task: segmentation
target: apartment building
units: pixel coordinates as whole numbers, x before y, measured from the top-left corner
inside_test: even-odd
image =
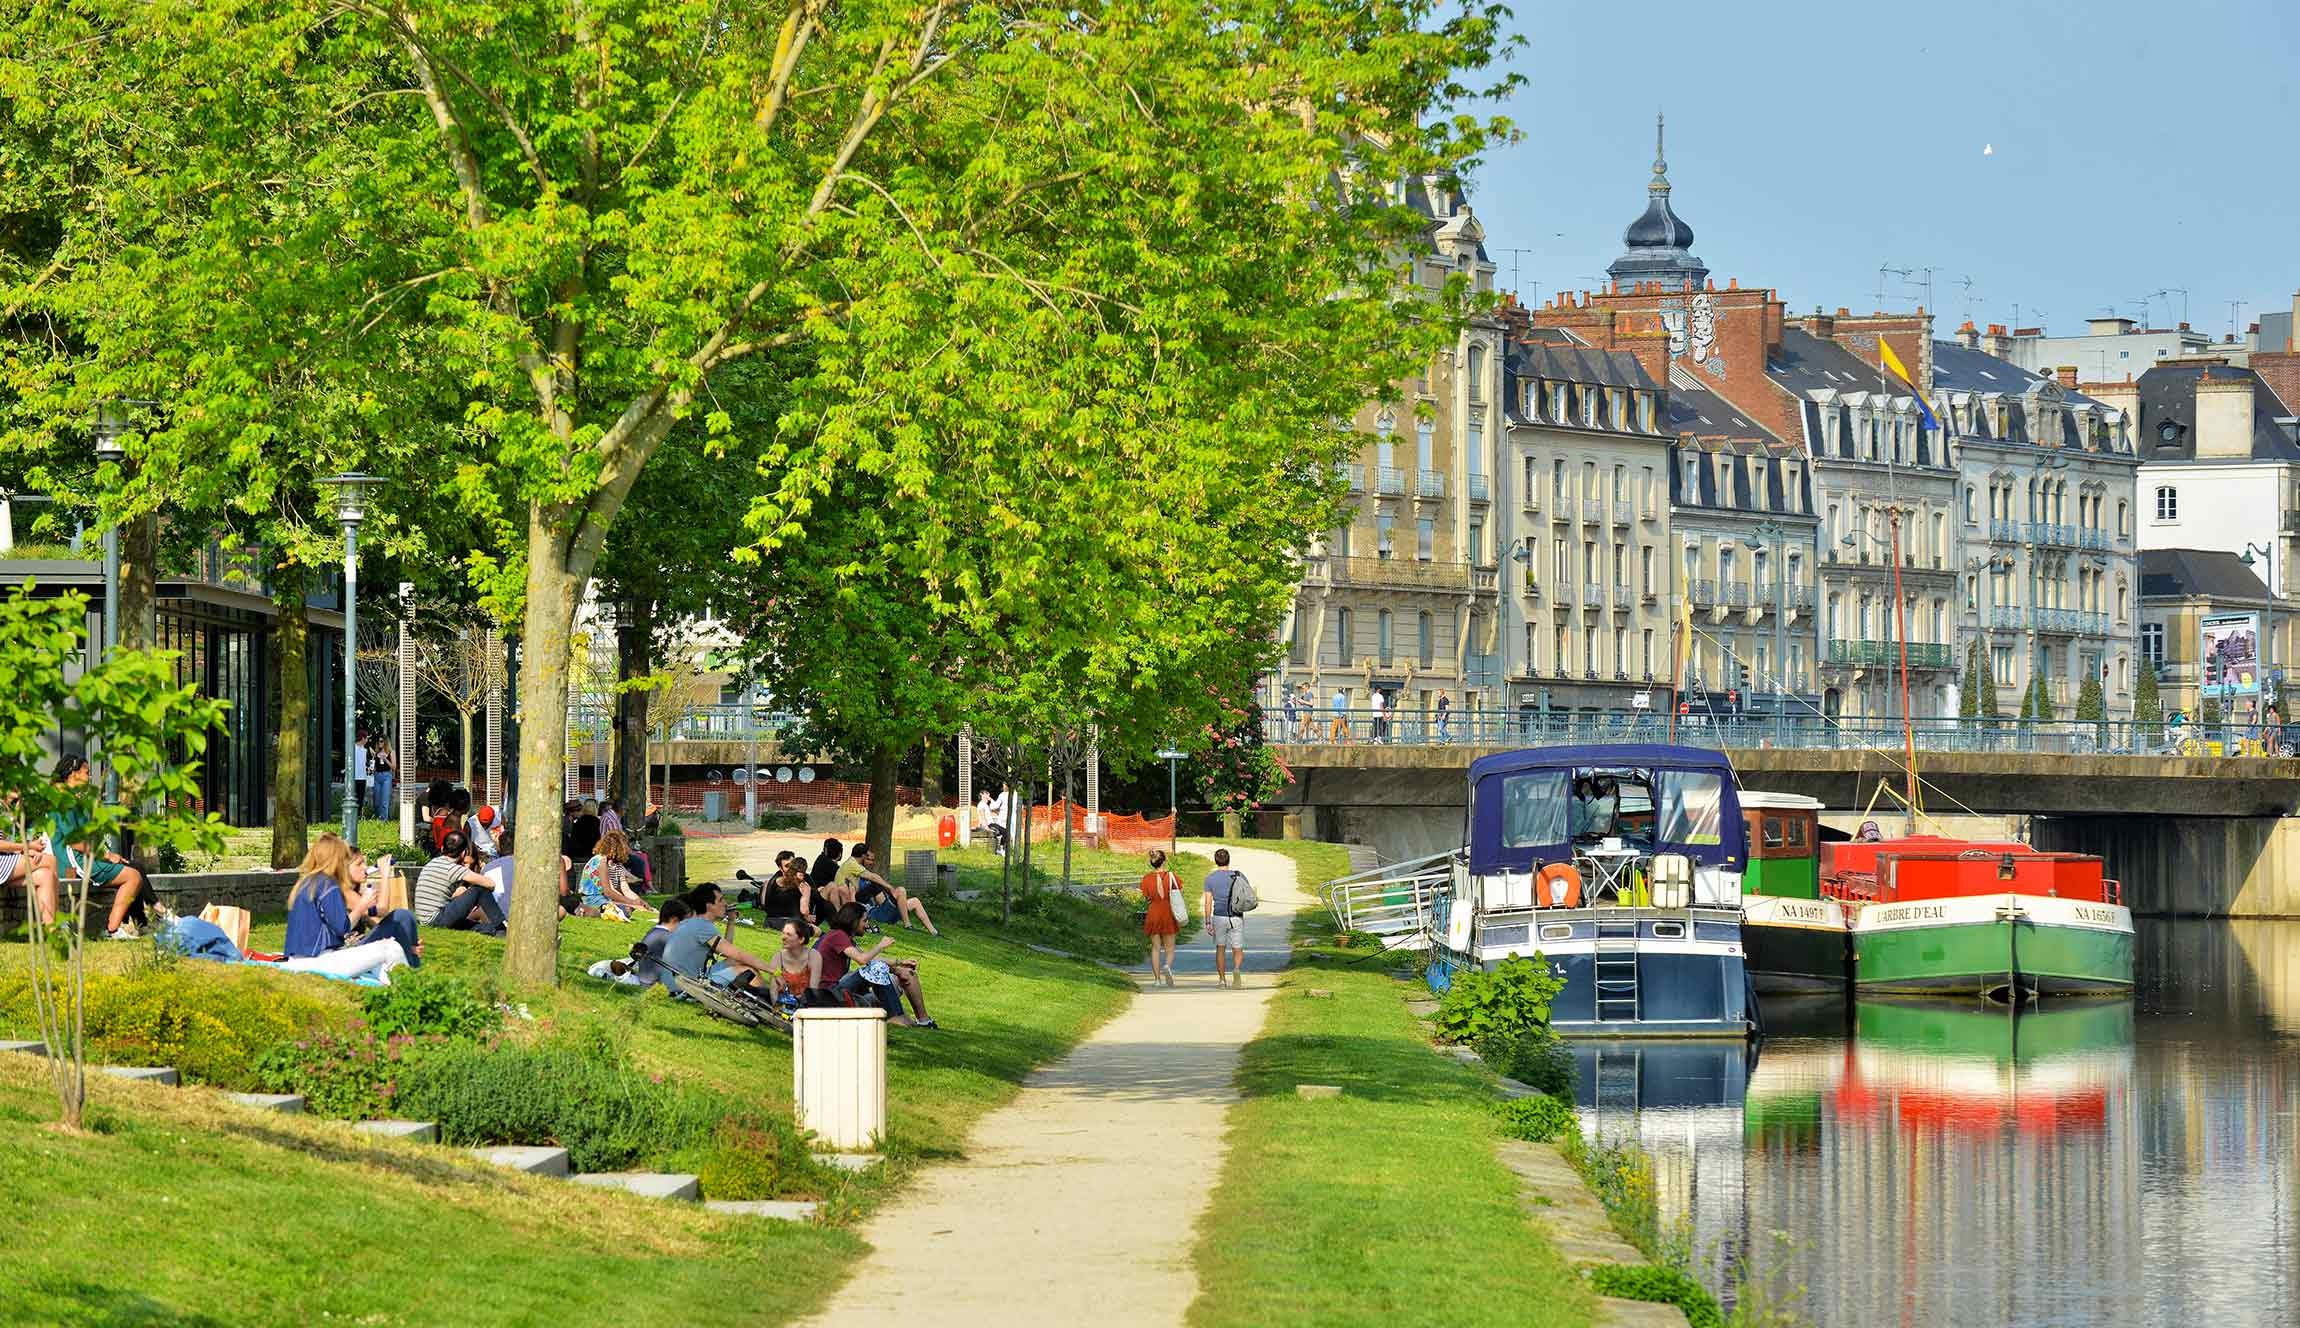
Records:
[[[1396,401],[1368,403],[1354,422],[1367,441],[1345,469],[1349,491],[1343,519],[1305,559],[1305,573],[1286,632],[1287,658],[1265,691],[1307,683],[1321,708],[1338,696],[1349,709],[1364,709],[1377,692],[1401,737],[1427,722],[1442,694],[1460,717],[1500,703],[1499,578],[1490,523],[1495,505],[1494,456],[1503,417],[1503,334],[1498,317],[1471,318],[1453,345],[1415,379],[1398,385]],[[1484,251],[1482,231],[1463,196],[1433,178],[1400,185],[1403,200],[1430,218],[1425,250],[1414,256],[1415,281],[1433,295],[1454,274],[1467,274],[1477,292],[1491,291],[1495,268]]]
[[[1507,588],[1501,598],[1511,702],[1522,712],[1628,712],[1669,674],[1669,405],[1665,388],[1630,353],[1594,350],[1561,330],[1522,328],[1510,349],[1505,449],[1512,500],[1503,505]]]
[[[1690,709],[1794,719],[1818,714],[1815,568],[1819,522],[1814,512],[1811,467],[1800,446],[1774,435],[1679,370],[1671,390],[1670,537],[1676,594],[1684,603],[1691,623],[1680,690]]]
[[[2087,676],[2101,679],[2110,718],[2129,717],[2137,674],[2135,648],[2139,601],[2135,489],[2138,466],[2126,413],[2075,390],[2073,369],[2044,376],[1982,351],[1978,334],[1968,322],[1955,340],[1934,343],[1931,401],[1952,441],[1962,485],[1957,516],[1965,555],[1957,616],[1962,639],[1987,649],[2000,706],[2013,707],[2040,673],[2058,713],[2067,714]]]

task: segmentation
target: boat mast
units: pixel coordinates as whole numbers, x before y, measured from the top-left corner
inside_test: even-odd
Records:
[[[1897,496],[1897,435],[1894,443],[1884,448],[1888,473],[1888,498],[1885,508],[1888,517],[1895,632],[1898,655],[1898,683],[1904,730],[1906,833],[1913,836],[1918,830],[1918,779],[1913,734],[1913,721],[1908,674],[1906,607],[1902,583],[1902,559],[1900,541],[1902,509]],[[1888,383],[1885,362],[1885,333],[1881,327],[1878,332],[1878,383],[1880,424],[1889,411]]]

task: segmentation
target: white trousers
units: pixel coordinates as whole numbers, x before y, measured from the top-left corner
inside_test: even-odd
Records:
[[[341,979],[375,978],[388,984],[391,970],[408,964],[407,955],[397,940],[386,938],[340,949],[316,957],[287,959],[281,966],[290,971],[316,973]]]

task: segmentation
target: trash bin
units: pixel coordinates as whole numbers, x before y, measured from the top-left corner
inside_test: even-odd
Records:
[[[885,1131],[885,1011],[872,1007],[804,1009],[794,1015],[794,1100],[798,1127],[815,1133],[831,1151],[873,1151]]]
[[[726,794],[718,791],[706,791],[703,796],[703,819],[707,822],[716,822],[726,818]]]

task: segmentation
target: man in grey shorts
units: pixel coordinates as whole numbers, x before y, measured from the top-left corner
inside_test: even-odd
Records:
[[[1205,876],[1200,907],[1206,930],[1215,947],[1218,985],[1242,986],[1244,938],[1244,917],[1231,911],[1231,890],[1239,875],[1230,868],[1230,855],[1226,849],[1217,849],[1214,855],[1215,869]]]

